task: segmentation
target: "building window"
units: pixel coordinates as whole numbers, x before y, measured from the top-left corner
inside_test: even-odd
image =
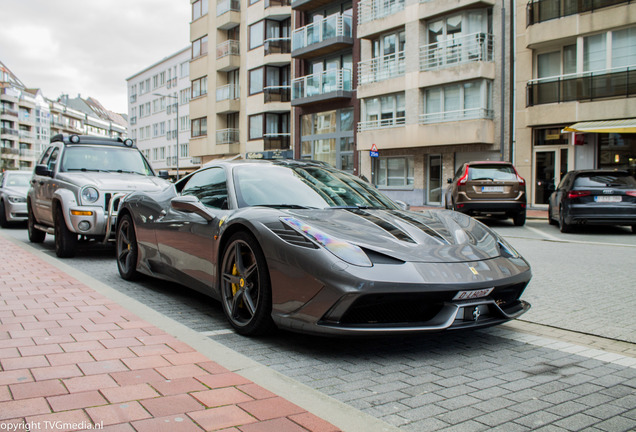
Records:
[[[254,140],[263,138],[263,114],[249,116],[249,140]]]
[[[189,61],[187,61],[180,64],[180,78],[184,78],[189,76]]]
[[[179,99],[180,97],[179,101],[180,105],[184,105],[189,103],[190,99],[191,92],[191,88],[188,88],[180,90]],[[207,83],[206,86],[207,88]]]
[[[261,66],[260,68],[254,69],[249,71],[249,96],[263,91],[263,69]]]
[[[354,136],[353,125],[353,108],[335,110],[303,115],[301,119],[301,158],[323,161],[339,169],[351,172],[354,170],[353,159]]]
[[[420,117],[420,123],[431,123],[480,118],[493,118],[493,113],[491,108],[492,104],[492,82],[488,80],[481,80],[477,81],[472,81],[461,84],[455,84],[439,87],[429,88],[424,91],[424,98],[423,102],[424,112]]]
[[[194,137],[203,136],[207,135],[207,116],[202,118],[192,120],[191,129],[191,136]]]
[[[414,181],[414,163],[412,155],[405,157],[380,157],[375,160],[374,165],[374,184],[379,187],[392,188],[398,188],[413,187]]]
[[[208,36],[206,35],[199,39],[195,40],[192,44],[192,59],[194,59],[204,55],[207,55],[208,51]]]
[[[202,96],[207,94],[207,76],[197,79],[192,81],[192,97],[193,99],[197,97]]]
[[[259,21],[249,27],[249,50],[253,49],[263,45],[264,39],[264,21]]]
[[[188,143],[184,143],[186,144],[181,144],[179,145],[180,149],[180,157],[188,157],[189,155],[189,147]]]
[[[207,14],[208,12],[208,0],[196,0],[192,5],[192,19],[193,21]]]
[[[363,120],[360,126],[362,130],[397,126],[405,124],[405,100],[404,93],[399,93],[383,96],[364,99],[364,111]]]

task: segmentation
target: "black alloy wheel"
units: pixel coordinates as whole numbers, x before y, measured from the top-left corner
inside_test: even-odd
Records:
[[[35,218],[30,204],[27,204],[27,211],[28,217],[27,222],[29,242],[34,243],[41,243],[45,240],[46,232],[39,230],[35,227]]]
[[[565,221],[563,212],[563,208],[564,207],[560,206],[559,211],[559,227],[561,232],[563,233],[567,233],[571,232],[571,225],[567,224]]]
[[[238,232],[231,237],[224,251],[221,268],[221,293],[224,312],[232,327],[240,334],[247,336],[256,336],[268,333],[274,328],[271,312],[272,307],[271,288],[265,257],[257,241],[250,234],[243,232]]]
[[[57,256],[61,258],[69,258],[75,256],[78,237],[76,234],[69,230],[66,224],[61,206],[59,204],[56,208],[56,215],[54,220],[55,240],[55,251]]]
[[[5,228],[9,226],[9,223],[6,216],[6,211],[4,201],[0,201],[0,227]]]
[[[121,219],[117,227],[116,238],[116,253],[118,270],[122,278],[126,280],[134,280],[140,275],[137,271],[138,251],[138,245],[133,221],[130,215],[126,214]]]

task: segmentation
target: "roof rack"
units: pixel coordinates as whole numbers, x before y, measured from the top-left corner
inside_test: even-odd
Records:
[[[94,144],[111,145],[127,147],[134,147],[134,142],[132,139],[128,138],[124,140],[120,137],[113,138],[92,136],[88,135],[82,135],[72,134],[68,135],[64,134],[57,134],[52,137],[50,141],[51,143],[58,142],[62,142],[66,144]]]

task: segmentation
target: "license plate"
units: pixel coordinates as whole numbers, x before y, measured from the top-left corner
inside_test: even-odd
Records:
[[[617,202],[621,202],[621,196],[594,196],[595,202],[605,202],[603,203],[610,202],[610,203]]]
[[[485,297],[489,295],[493,291],[494,287],[489,288],[477,290],[465,291],[460,291],[454,296],[453,300],[466,300]]]
[[[482,188],[482,192],[496,192],[500,193],[504,192],[504,187],[502,186],[483,186]]]

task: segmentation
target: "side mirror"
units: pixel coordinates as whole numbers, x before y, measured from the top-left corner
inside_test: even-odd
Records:
[[[396,200],[395,203],[403,210],[410,210],[410,205],[402,201],[398,200]]]
[[[190,195],[184,196],[177,196],[171,200],[171,205],[173,209],[189,213],[194,213],[202,217],[209,222],[215,219],[214,218],[201,203],[199,199],[194,196]]]
[[[48,177],[52,176],[52,172],[48,169],[47,165],[39,164],[35,166],[35,175],[44,176],[48,176]]]
[[[452,178],[447,178],[447,182],[448,184],[452,184]]]
[[[167,170],[159,170],[158,173],[158,177],[166,180],[170,178],[169,173]]]

